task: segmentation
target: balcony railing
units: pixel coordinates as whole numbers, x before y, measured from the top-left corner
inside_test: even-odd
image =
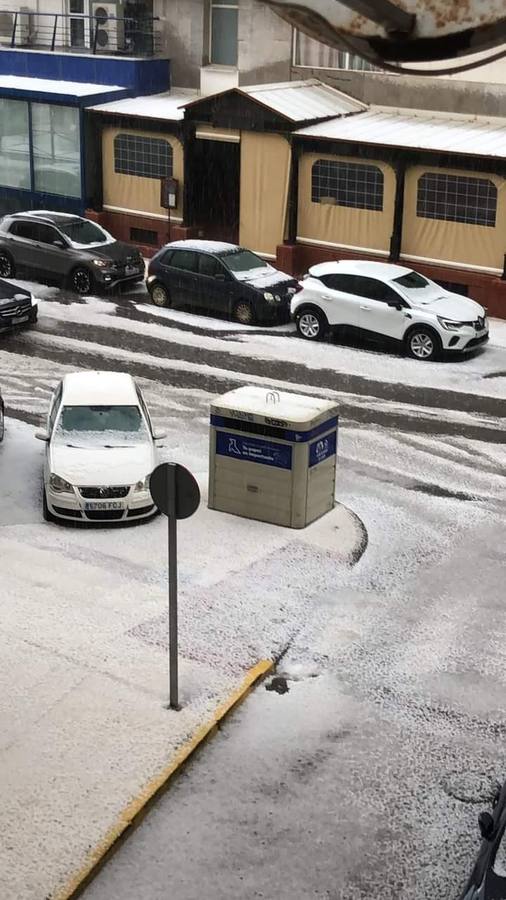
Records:
[[[12,48],[95,54],[150,57],[159,55],[161,51],[160,19],[156,17],[144,17],[110,16],[107,2],[102,6],[94,4],[94,15],[33,12],[27,9],[15,10],[0,10],[0,45]]]

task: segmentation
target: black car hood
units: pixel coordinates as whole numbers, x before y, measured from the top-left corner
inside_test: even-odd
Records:
[[[109,259],[118,262],[126,262],[127,259],[140,258],[140,254],[136,247],[120,241],[113,242],[94,246],[89,248],[85,247],[80,248],[81,252],[86,253],[92,258],[100,258]]]
[[[15,284],[12,284],[0,278],[0,305],[5,301],[11,301],[14,299],[22,299],[31,298],[31,293],[28,291]]]

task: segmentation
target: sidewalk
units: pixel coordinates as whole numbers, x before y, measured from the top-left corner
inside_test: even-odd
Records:
[[[199,513],[179,525],[180,587],[180,712],[167,711],[166,522],[162,517],[149,524],[126,529],[79,530],[42,523],[39,500],[42,452],[31,427],[8,419],[5,443],[0,450],[0,539],[2,616],[0,634],[0,857],[1,900],[43,900],[57,896],[85,864],[124,811],[172,761],[180,750],[242,684],[248,671],[260,661],[273,659],[289,644],[319,602],[334,600],[341,567],[350,565],[363,546],[364,532],[359,520],[342,506],[301,532],[227,516],[206,509],[207,447],[189,433],[184,447],[179,434],[178,460],[191,467],[199,481],[203,496]]]

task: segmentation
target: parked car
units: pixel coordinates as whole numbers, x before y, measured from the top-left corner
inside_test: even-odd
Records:
[[[52,394],[45,431],[36,432],[36,437],[46,442],[43,495],[43,516],[47,522],[55,519],[110,522],[146,519],[156,513],[149,489],[149,476],[158,463],[155,442],[164,436],[154,431],[144,399],[138,386],[130,375],[116,372],[81,372],[65,375]]]
[[[29,291],[15,284],[10,283],[0,278],[0,333],[10,331],[22,327],[28,327],[37,321],[38,309],[37,301]]]
[[[479,815],[478,819],[482,840],[477,860],[470,877],[459,900],[506,900],[506,781],[494,798],[492,810],[483,812]]]
[[[67,286],[79,294],[87,295],[94,290],[114,288],[119,285],[142,281],[145,274],[144,261],[139,251],[130,245],[116,240],[98,224],[75,215],[49,211],[35,211],[7,215],[0,222],[0,277],[13,278],[21,272],[35,278],[54,280]]]
[[[168,243],[152,258],[148,270],[147,285],[153,304],[162,307],[182,305],[226,315],[245,325],[250,325],[259,322],[274,322],[289,318],[291,297],[301,287],[294,278],[276,269],[251,251],[233,244],[199,240],[188,240]]]
[[[292,298],[291,309],[300,335],[309,340],[320,340],[329,331],[346,329],[377,339],[395,341],[402,345],[410,356],[423,361],[435,359],[444,351],[460,353],[474,349],[488,340],[488,323],[485,309],[473,300],[447,290],[424,276],[406,267],[377,262],[348,260],[314,265],[303,280],[303,290]]]
[[[3,440],[5,431],[5,410],[3,398],[0,392],[0,444]]]

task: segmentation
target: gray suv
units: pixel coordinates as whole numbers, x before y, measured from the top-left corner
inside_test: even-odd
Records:
[[[44,211],[9,214],[0,221],[0,277],[11,278],[24,272],[36,280],[56,280],[80,294],[88,294],[94,290],[113,288],[121,284],[143,281],[145,272],[144,261],[139,251],[130,245],[116,240],[104,229],[96,223],[78,216],[64,213]]]

